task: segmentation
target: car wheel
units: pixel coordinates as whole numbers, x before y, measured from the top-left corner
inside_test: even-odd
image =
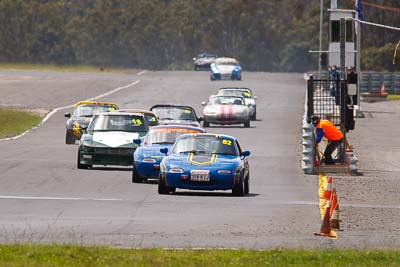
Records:
[[[67,130],[66,132],[66,136],[65,143],[68,144],[75,144],[75,140]]]
[[[174,187],[170,187],[170,193],[175,193],[176,192],[176,188]]]
[[[244,181],[243,177],[242,177],[239,183],[234,186],[232,190],[232,194],[235,196],[244,196]]]
[[[195,71],[198,71],[199,70],[199,66],[197,65],[195,65],[194,68]]]
[[[248,119],[244,124],[245,129],[246,128],[249,128],[250,126],[250,119]]]
[[[249,173],[244,181],[244,194],[249,194],[249,185],[250,187],[249,180]]]
[[[77,165],[77,168],[80,169],[87,169],[91,166],[86,164],[81,164],[80,149],[78,149]]]
[[[208,122],[204,119],[203,123],[203,127],[209,127],[210,126],[209,122]]]
[[[160,175],[159,177],[158,182],[158,193],[161,194],[169,194],[171,189],[166,185],[165,180],[162,179]]]
[[[253,112],[255,113],[251,116],[251,120],[256,121],[257,120],[256,115],[256,111]]]
[[[210,75],[210,79],[211,81],[215,81],[216,80],[214,76],[212,75]]]
[[[136,173],[135,167],[133,167],[132,170],[132,183],[143,183],[143,179]]]

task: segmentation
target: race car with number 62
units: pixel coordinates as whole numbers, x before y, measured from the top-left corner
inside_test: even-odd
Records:
[[[195,190],[232,190],[232,194],[236,196],[242,196],[249,193],[250,172],[247,158],[251,153],[248,151],[243,151],[238,142],[233,136],[214,134],[200,133],[198,134],[185,134],[178,137],[174,145],[168,153],[168,148],[159,149],[162,152],[168,154],[162,161],[160,165],[160,172],[158,184],[158,194],[168,194],[176,191],[176,188]]]

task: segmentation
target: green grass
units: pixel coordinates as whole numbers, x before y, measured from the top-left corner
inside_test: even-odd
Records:
[[[286,249],[262,251],[240,250],[191,250],[133,249],[123,249],[100,247],[64,246],[57,245],[53,246],[35,245],[0,245],[0,266],[70,266],[116,266],[120,267],[131,266],[148,266],[195,267],[208,266],[206,267],[221,266],[337,266],[400,266],[400,251],[370,250],[290,250]]]
[[[39,64],[17,63],[8,63],[0,62],[0,70],[29,70],[52,71],[75,72],[102,72],[123,73],[134,74],[138,73],[138,69],[118,68],[111,68],[105,66],[101,67],[81,65],[59,65]]]
[[[4,138],[11,137],[18,135],[38,125],[42,120],[41,116],[35,113],[27,111],[14,109],[4,108],[0,108],[0,138]]]
[[[389,94],[387,98],[387,100],[392,100],[390,101],[397,100],[395,101],[400,100],[400,94]]]

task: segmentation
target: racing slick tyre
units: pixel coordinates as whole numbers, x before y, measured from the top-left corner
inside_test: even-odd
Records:
[[[143,179],[136,173],[135,167],[133,167],[132,170],[132,183],[143,183]]]
[[[249,181],[250,183],[249,179],[249,175],[247,175],[246,179],[244,181],[244,194],[249,194],[249,185],[250,187]]]
[[[255,113],[251,116],[251,120],[256,121],[257,120],[256,115],[256,111],[253,112]]]
[[[158,183],[158,193],[161,194],[169,194],[171,190],[167,185],[166,186],[165,180],[164,180],[160,177],[159,176]]]
[[[77,168],[80,169],[89,169],[87,168],[91,167],[91,165],[83,164],[80,163],[80,158],[81,160],[80,155],[80,149],[78,149],[77,165]]]
[[[204,119],[203,123],[203,127],[209,127],[210,126],[209,122],[208,122]]]
[[[249,128],[250,126],[250,119],[248,119],[244,124],[245,129],[246,128]]]
[[[66,136],[65,143],[68,144],[75,144],[75,140],[67,130],[66,132]]]
[[[245,191],[244,188],[244,181],[243,176],[240,181],[240,182],[235,185],[234,186],[232,190],[232,195],[235,196],[244,196]]]

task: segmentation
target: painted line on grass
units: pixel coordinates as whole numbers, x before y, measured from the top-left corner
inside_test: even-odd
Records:
[[[54,109],[45,116],[45,117],[38,126],[32,128],[19,135],[13,137],[0,139],[0,141],[16,140],[16,139],[20,138],[28,133],[44,124],[50,117],[60,110],[61,110],[73,107],[76,104],[72,104],[66,106],[58,107]],[[137,85],[140,81],[141,80],[137,80],[133,82],[124,86],[123,86],[113,89],[110,91],[92,98],[83,101],[93,101],[99,98],[105,97],[127,88]]]
[[[12,196],[0,195],[0,199],[20,200],[52,200],[71,201],[124,201],[123,199],[105,198],[90,198],[70,197],[43,197],[23,196]]]

